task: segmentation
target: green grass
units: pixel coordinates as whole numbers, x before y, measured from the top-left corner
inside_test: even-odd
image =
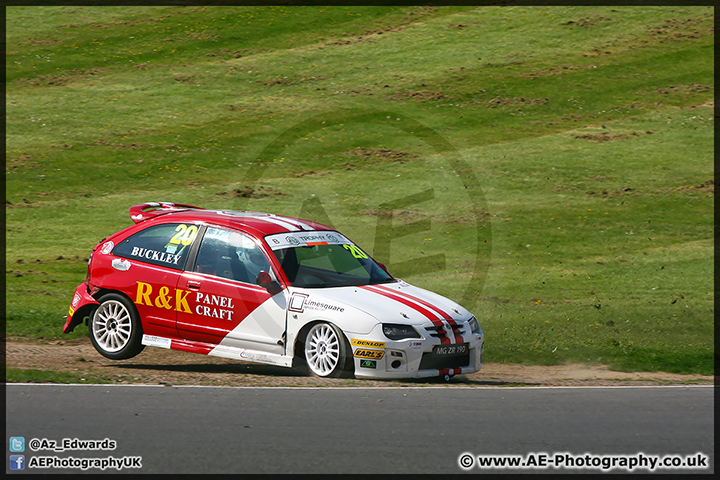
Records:
[[[109,379],[105,379],[101,377],[90,376],[63,372],[50,371],[35,369],[27,369],[7,368],[5,371],[5,381],[8,383],[58,383],[95,384],[112,383]]]
[[[105,236],[130,224],[127,208],[142,201],[172,201],[213,208],[242,208],[311,218],[335,225],[405,280],[455,299],[475,312],[487,335],[486,361],[552,364],[568,362],[604,363],[614,368],[708,374],[713,372],[714,148],[713,9],[707,7],[117,7],[8,7],[6,71],[6,327],[9,335],[58,338],[74,287],[83,280],[89,250]],[[254,188],[250,199],[235,193]],[[83,326],[70,336],[88,335]]]

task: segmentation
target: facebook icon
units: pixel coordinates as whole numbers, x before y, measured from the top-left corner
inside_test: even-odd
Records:
[[[10,470],[24,470],[25,466],[25,459],[24,455],[10,455],[10,466],[9,464]]]

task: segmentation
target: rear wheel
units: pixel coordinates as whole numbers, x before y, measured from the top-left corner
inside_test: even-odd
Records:
[[[321,377],[337,377],[341,375],[346,368],[346,366],[350,366],[352,362],[347,359],[349,349],[343,333],[336,327],[329,323],[321,322],[312,326],[305,337],[304,349],[306,364],[311,374]]]
[[[126,297],[113,293],[102,296],[99,301],[100,304],[91,318],[89,326],[91,341],[96,350],[105,357],[112,359],[124,359],[133,357],[142,351],[144,347],[141,342],[142,336],[142,328],[136,308]]]

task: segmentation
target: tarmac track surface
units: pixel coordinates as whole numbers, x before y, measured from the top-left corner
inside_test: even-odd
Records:
[[[560,454],[603,456],[608,454],[629,456],[704,455],[709,466],[694,473],[714,473],[713,386],[597,387],[457,387],[323,388],[189,387],[108,385],[58,385],[12,384],[6,386],[6,440],[13,436],[24,436],[26,470],[41,457],[69,458],[141,457],[141,468],[122,473],[429,473],[434,474],[465,473],[458,463],[461,456],[499,455]],[[48,441],[40,451],[31,450],[31,440],[113,440],[117,445],[112,451],[49,451]],[[601,473],[600,468],[559,470],[535,467],[525,470],[498,470],[504,473],[532,472],[537,473]],[[34,473],[66,473],[79,471],[52,467]],[[685,470],[655,470],[657,473],[679,473]],[[474,466],[469,473],[489,473]]]

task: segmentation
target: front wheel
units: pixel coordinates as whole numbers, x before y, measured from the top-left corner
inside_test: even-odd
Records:
[[[133,357],[142,351],[144,347],[141,342],[142,334],[142,328],[136,308],[127,298],[118,294],[111,293],[105,295],[100,298],[98,307],[92,317],[89,326],[91,341],[96,350],[105,357],[112,359],[125,359]]]
[[[349,350],[344,336],[338,328],[331,324],[323,322],[311,327],[306,336],[304,346],[305,358],[309,371],[313,374],[320,377],[337,377],[342,374],[348,362],[347,358]]]

